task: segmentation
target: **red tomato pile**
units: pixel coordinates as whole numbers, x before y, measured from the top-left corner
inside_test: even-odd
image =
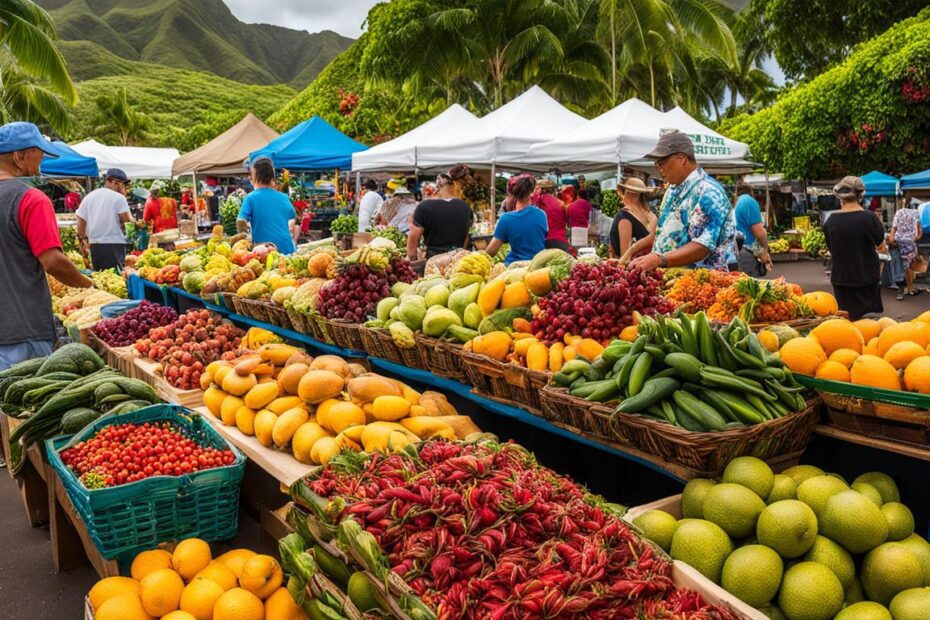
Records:
[[[165,326],[150,329],[148,337],[138,341],[135,346],[141,355],[162,363],[165,377],[172,386],[185,390],[198,388],[200,376],[208,364],[223,357],[234,359],[244,332],[217,314],[203,309],[189,311],[179,316],[175,322]]]
[[[170,475],[177,476],[232,464],[236,457],[232,451],[201,446],[181,433],[178,428],[169,422],[136,424],[130,423],[108,426],[87,441],[81,442],[61,453],[62,461],[83,480],[89,474],[94,474],[88,477],[100,482],[93,487],[110,487],[132,482],[159,475]]]

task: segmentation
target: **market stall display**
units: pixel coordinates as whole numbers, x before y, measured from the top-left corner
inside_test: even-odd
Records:
[[[930,608],[930,543],[914,532],[914,520],[891,477],[881,472],[865,472],[849,483],[840,476],[806,464],[776,474],[760,460],[747,457],[731,460],[719,481],[698,479],[689,482],[682,494],[630,511],[626,517],[676,559],[687,562],[745,602],[771,615],[775,606],[788,618],[855,618],[868,612],[874,617],[918,618]]]
[[[671,564],[617,517],[623,511],[539,465],[528,452],[514,445],[481,440],[471,443],[426,442],[396,455],[355,458],[339,455],[326,467],[291,487],[297,506],[291,516],[304,545],[332,549],[343,561],[332,563],[339,572],[363,571],[381,590],[383,599],[411,618],[518,618],[536,616],[604,618],[641,614],[650,617],[702,611],[720,618],[736,617],[732,610],[707,605],[699,594],[678,588],[670,578]],[[301,554],[292,554],[282,540],[282,552],[299,561]]]
[[[365,367],[331,355],[312,357],[289,344],[267,344],[234,360],[214,362],[207,367],[200,385],[205,388],[204,403],[211,414],[227,426],[234,426],[246,436],[254,436],[263,447],[290,451],[295,459],[304,464],[325,464],[342,450],[397,452],[412,442],[437,437],[448,439],[463,438],[479,429],[467,416],[461,416],[442,394],[428,391],[421,394],[404,383],[369,372]]]

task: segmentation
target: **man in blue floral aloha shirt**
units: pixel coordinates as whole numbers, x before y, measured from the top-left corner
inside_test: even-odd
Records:
[[[669,267],[703,267],[727,271],[728,266],[737,262],[734,219],[732,205],[723,187],[698,166],[695,159],[693,145],[688,135],[680,131],[673,130],[661,134],[656,148],[645,157],[655,160],[656,169],[670,185],[662,202],[653,252],[638,258],[631,263],[631,267],[646,270]]]

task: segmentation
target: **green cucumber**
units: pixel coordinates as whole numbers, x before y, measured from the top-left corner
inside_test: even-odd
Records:
[[[614,378],[618,390],[624,390],[628,383],[633,366],[638,358],[638,354],[629,353],[622,361],[622,366],[616,374]]]
[[[718,366],[718,360],[713,332],[707,320],[706,314],[702,311],[695,314],[696,322],[696,333],[701,360],[712,366]]]
[[[654,345],[646,345],[644,348],[646,352],[650,354],[655,362],[659,363],[663,363],[664,359],[667,354],[661,347]]]
[[[626,413],[635,413],[640,412],[670,396],[681,387],[681,383],[673,378],[663,377],[661,378],[653,378],[645,382],[641,389],[638,393],[622,401],[615,410]]]
[[[633,365],[632,364],[629,380],[626,391],[629,396],[635,396],[640,392],[648,377],[653,361],[653,356],[647,351],[641,352]]]
[[[737,418],[741,421],[747,424],[757,424],[765,421],[765,416],[754,408],[750,403],[743,398],[730,392],[721,390],[714,390],[714,394],[719,398],[724,401]]]
[[[736,422],[740,421],[738,417],[726,401],[722,398],[718,392],[708,389],[701,389],[700,394],[701,398],[713,407],[725,417],[729,422]]]
[[[594,402],[606,402],[612,400],[614,400],[619,391],[613,379],[609,379],[596,382],[598,386],[595,390],[586,396],[586,400]]]
[[[697,420],[701,425],[710,430],[719,431],[724,430],[727,422],[722,415],[706,403],[703,402],[687,391],[681,390],[677,390],[672,396],[675,403],[679,408],[684,410],[690,416]]]
[[[664,363],[671,368],[673,368],[682,379],[696,383],[701,381],[700,371],[704,364],[696,357],[688,353],[670,353],[665,358]]]
[[[698,419],[691,417],[683,408],[679,407],[674,409],[675,420],[677,425],[689,431],[696,432],[707,432],[708,429],[702,425]]]

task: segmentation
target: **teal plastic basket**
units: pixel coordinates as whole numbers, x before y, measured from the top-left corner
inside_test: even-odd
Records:
[[[125,559],[162,542],[197,537],[207,541],[220,541],[234,538],[238,529],[239,494],[246,458],[219,434],[197,413],[176,405],[158,404],[126,414],[103,416],[73,436],[60,436],[46,440],[46,449],[49,461],[57,472],[70,498],[102,556],[107,559]],[[93,436],[101,429],[114,424],[169,421],[188,437],[202,445],[234,452],[235,458],[233,464],[179,476],[158,476],[109,488],[88,490],[60,458],[61,450]]]

